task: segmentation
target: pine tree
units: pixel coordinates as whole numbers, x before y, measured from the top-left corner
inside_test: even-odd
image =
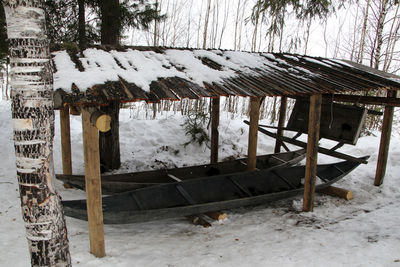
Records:
[[[32,266],[71,266],[66,226],[61,201],[52,183],[54,179],[53,153],[54,119],[52,92],[53,82],[51,70],[49,47],[45,32],[43,1],[39,0],[10,0],[3,1],[7,24],[7,31],[9,39],[9,55],[11,59],[12,82],[12,113],[17,176],[19,187],[22,213],[26,229],[26,236],[28,241]]]
[[[48,33],[48,37],[51,43],[79,43],[82,41],[79,38],[79,27],[80,23],[79,18],[79,6],[81,3],[79,3],[83,1],[83,6],[85,5],[85,0],[68,0],[59,1],[49,0],[45,0],[45,4],[44,6],[46,14],[46,25]],[[85,24],[85,35],[87,40],[91,40],[92,42],[96,42],[100,41],[100,34],[98,30],[94,24]]]
[[[163,16],[158,15],[157,6],[148,4],[147,1],[124,1],[120,3],[119,0],[95,0],[92,4],[98,5],[101,19],[101,43],[107,45],[119,45],[122,34],[126,27],[143,28],[148,28],[152,20],[159,20],[163,18]],[[109,103],[109,105],[101,108],[103,111],[111,116],[111,130],[105,133],[99,132],[100,162],[104,169],[104,170],[113,169],[118,169],[121,164],[120,155],[119,132],[119,111],[120,105],[118,101]]]

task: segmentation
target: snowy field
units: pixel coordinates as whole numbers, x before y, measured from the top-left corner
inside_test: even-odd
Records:
[[[390,153],[384,185],[380,187],[373,186],[379,142],[379,135],[360,138],[357,146],[344,146],[339,151],[356,156],[372,155],[368,164],[360,166],[336,185],[353,191],[354,200],[348,201],[324,195],[316,194],[314,213],[301,213],[302,196],[255,207],[227,210],[228,218],[221,222],[212,222],[210,229],[192,225],[183,218],[125,225],[105,225],[106,257],[99,260],[90,254],[87,222],[67,218],[67,223],[73,266],[82,266],[228,266],[400,266],[400,166],[400,148],[399,131],[396,123],[392,140]],[[160,115],[154,120],[147,120],[135,111],[123,110],[120,115],[120,128],[122,172],[207,163],[210,149],[194,145],[182,146],[188,139],[181,126],[183,118],[180,114],[166,113]],[[18,196],[10,110],[10,104],[0,100],[0,127],[3,131],[0,142],[0,266],[24,267],[29,265],[29,256]],[[222,113],[220,127],[220,160],[229,156],[245,156],[247,149],[247,139],[248,127],[242,122],[243,118],[237,117],[232,119],[230,114]],[[73,116],[71,121],[73,160],[73,173],[78,174],[84,173],[80,117]],[[56,173],[61,173],[61,160],[58,111],[56,115],[55,160]],[[62,183],[56,180],[56,185],[63,199],[83,198],[85,193],[77,190],[63,188]],[[274,139],[259,135],[259,154],[273,153]],[[319,155],[319,163],[336,161],[330,157]],[[332,147],[332,142],[322,141],[323,146]]]

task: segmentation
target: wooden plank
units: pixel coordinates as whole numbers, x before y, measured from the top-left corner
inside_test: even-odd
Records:
[[[97,257],[105,257],[104,227],[103,222],[102,202],[101,183],[100,164],[100,160],[98,136],[98,129],[92,125],[90,121],[91,113],[86,109],[82,109],[82,116],[83,139],[85,172],[85,180],[87,212],[89,228],[90,248],[90,252]]]
[[[60,123],[61,139],[62,161],[63,174],[66,175],[72,175],[72,166],[71,147],[70,126],[69,107],[67,106],[60,109]]]
[[[218,161],[218,156],[219,136],[219,131],[218,131],[220,112],[220,98],[218,97],[219,98],[214,98],[210,101],[212,101],[211,123],[211,152],[210,163],[217,163]]]
[[[368,163],[366,159],[364,158],[358,158],[341,153],[336,151],[332,151],[329,149],[321,147],[318,147],[318,152],[324,154],[341,159],[347,160],[349,161],[358,162],[366,164]],[[286,137],[285,136],[279,137],[275,134],[268,131],[260,127],[257,129],[262,133],[274,138],[277,138],[285,142],[299,146],[305,148],[307,148],[307,143],[301,141]],[[249,122],[245,120],[244,123],[249,124]]]
[[[380,145],[379,149],[377,166],[375,178],[374,183],[375,186],[380,186],[383,182],[386,171],[386,168],[389,150],[392,127],[394,110],[394,106],[386,106],[384,111],[384,115],[381,133]],[[388,91],[387,96],[388,99],[397,99],[397,91]]]
[[[350,95],[338,94],[334,94],[333,96],[333,100],[335,101],[346,102],[364,104],[378,105],[383,106],[387,106],[400,107],[400,98],[388,98],[384,97],[368,96]],[[332,96],[329,96],[330,99],[332,99]]]
[[[286,118],[287,102],[287,98],[286,96],[282,96],[281,99],[280,107],[279,116],[278,126],[277,135],[281,137],[283,136],[283,129]],[[278,139],[276,139],[274,153],[279,153],[281,150],[281,145],[284,143]]]
[[[353,195],[352,191],[337,187],[331,186],[329,186],[318,190],[318,192],[325,194],[342,198],[346,200],[350,200],[353,199]]]
[[[310,107],[309,116],[308,137],[306,163],[303,203],[303,211],[308,212],[313,210],[314,196],[315,190],[317,163],[318,148],[319,134],[320,125],[321,111],[322,95],[320,94],[310,96]]]
[[[249,129],[248,150],[248,155],[247,170],[252,171],[250,170],[255,170],[256,166],[257,143],[258,133],[259,110],[260,108],[260,99],[262,98],[256,97],[251,97],[250,104],[250,125]]]

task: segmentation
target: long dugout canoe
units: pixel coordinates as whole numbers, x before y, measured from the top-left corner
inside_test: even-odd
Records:
[[[162,219],[205,213],[211,211],[235,208],[244,206],[261,204],[276,200],[292,197],[304,191],[302,182],[305,172],[305,166],[291,167],[245,172],[192,179],[180,182],[163,184],[139,189],[103,198],[103,208],[104,224],[122,224]],[[359,162],[343,161],[338,163],[317,165],[317,175],[321,183],[316,186],[317,190],[327,187],[345,176],[359,165]],[[87,220],[86,200],[72,200],[63,202],[66,216]]]

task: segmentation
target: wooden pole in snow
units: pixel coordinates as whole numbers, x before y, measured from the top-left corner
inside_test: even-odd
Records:
[[[218,161],[218,156],[219,136],[219,131],[218,131],[220,112],[220,98],[218,97],[212,99],[211,122],[211,154],[210,163],[217,163]]]
[[[256,159],[257,149],[258,127],[259,116],[260,104],[260,97],[252,97],[250,101],[250,120],[248,148],[248,155],[247,170],[255,170],[256,166],[256,162],[257,158]]]
[[[308,129],[307,156],[306,154],[306,166],[304,186],[303,207],[303,211],[308,212],[313,210],[314,199],[316,178],[318,147],[320,124],[321,111],[322,95],[320,94],[310,96],[309,122]]]
[[[72,175],[72,165],[71,148],[70,127],[69,107],[67,106],[65,107],[60,109],[60,122],[61,140],[62,156],[62,160],[63,174],[66,175]]]
[[[383,122],[381,131],[381,135],[379,151],[378,158],[376,173],[374,184],[376,186],[380,186],[383,182],[386,170],[391,135],[393,118],[394,110],[394,106],[386,106],[384,112]],[[391,99],[397,98],[397,91],[392,90],[387,92],[388,102]]]
[[[278,125],[277,135],[280,137],[284,136],[283,135],[283,129],[286,118],[287,102],[287,97],[282,95],[281,100]],[[281,141],[278,139],[276,139],[275,148],[274,153],[279,153],[281,150]]]
[[[84,150],[85,176],[85,182],[87,210],[89,228],[90,248],[90,252],[97,257],[105,257],[104,231],[102,205],[101,182],[100,163],[100,159],[98,137],[98,129],[94,126],[92,124],[90,120],[92,114],[86,109],[82,109],[83,146]]]

